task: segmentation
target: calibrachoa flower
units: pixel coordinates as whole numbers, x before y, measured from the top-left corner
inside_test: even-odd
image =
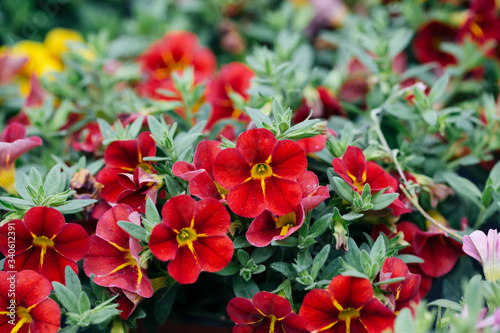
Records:
[[[147,198],[150,198],[155,204],[157,199],[158,191],[162,183],[161,179],[150,174],[138,167],[133,174],[123,173],[118,174],[118,181],[125,189],[117,198],[117,202],[128,205],[135,210],[143,210],[145,206]]]
[[[266,332],[281,333],[307,333],[308,331],[305,327],[304,320],[292,311],[292,307],[287,299],[272,293],[262,291],[254,295],[251,300],[240,297],[235,297],[228,303],[227,312],[230,317],[236,324],[233,329],[233,333],[262,333]]]
[[[312,113],[311,118],[320,118],[327,119],[332,116],[338,116],[347,118],[347,114],[342,107],[338,98],[326,87],[322,86],[319,86],[315,89],[306,89],[304,94],[305,96],[302,100],[301,105],[294,111],[293,120],[294,123],[299,123],[303,121]]]
[[[440,49],[441,42],[452,42],[457,40],[458,32],[455,28],[439,21],[431,21],[419,28],[413,42],[412,47],[415,56],[419,63],[425,64],[426,63],[435,62],[439,63],[443,67],[456,64],[458,62],[453,55]]]
[[[254,217],[267,210],[276,215],[284,215],[293,211],[302,199],[302,193],[297,179],[306,171],[307,163],[305,152],[298,144],[290,140],[284,140],[278,141],[268,129],[252,129],[241,134],[236,143],[236,148],[227,148],[218,154],[214,163],[214,179],[223,187],[229,189],[227,200],[230,209],[237,214],[246,217]]]
[[[154,256],[162,261],[170,261],[168,265],[168,272],[175,280],[182,284],[188,284],[196,282],[201,271],[216,272],[224,269],[231,260],[234,250],[232,240],[226,235],[231,222],[229,214],[224,206],[218,201],[214,199],[204,199],[197,201],[187,195],[180,195],[170,199],[162,208],[162,222],[153,228],[149,242],[149,247]]]
[[[269,245],[272,241],[285,239],[301,227],[304,221],[304,208],[300,203],[293,211],[285,215],[277,216],[266,210],[254,219],[246,233],[246,237],[249,243],[257,247],[263,247]]]
[[[319,181],[317,176],[314,172],[310,171],[305,171],[298,179],[298,181],[302,191],[302,197],[301,202],[306,212],[310,211],[320,204],[322,202],[330,197],[329,192],[329,186],[319,186]]]
[[[500,277],[500,235],[496,229],[489,229],[487,236],[484,232],[477,230],[470,234],[463,237],[463,251],[468,255],[480,262],[483,267],[485,278],[489,281],[496,282]]]
[[[221,67],[219,74],[212,79],[207,86],[206,99],[212,106],[212,111],[205,128],[210,129],[221,119],[230,118],[245,122],[249,122],[250,119],[247,114],[242,111],[237,109],[230,97],[230,93],[234,93],[239,94],[246,102],[250,98],[248,91],[251,85],[251,80],[255,75],[254,71],[249,67],[243,63],[233,62]]]
[[[299,314],[305,320],[307,328],[313,333],[320,332],[330,333],[345,332],[362,332],[379,333],[389,330],[393,327],[395,316],[393,312],[382,304],[378,299],[374,297],[373,287],[368,279],[339,275],[332,279],[327,290],[319,289],[314,289],[307,294],[301,307]]]
[[[344,155],[340,158],[335,158],[332,162],[334,171],[352,187],[356,192],[361,193],[365,184],[369,184],[371,189],[372,194],[388,187],[390,188],[384,193],[392,193],[397,191],[399,182],[376,163],[371,161],[367,161],[362,150],[358,147],[353,146],[349,146]],[[387,207],[393,209],[393,215],[397,216],[412,211],[405,207],[404,203],[398,198]]]
[[[421,279],[420,275],[410,273],[407,265],[399,258],[390,257],[385,260],[380,272],[380,282],[395,278],[401,277],[405,280],[395,283],[382,285],[381,288],[392,292],[389,298],[395,310],[399,311],[401,309],[410,305],[409,302],[412,301],[419,304],[420,298],[418,293]]]
[[[26,128],[22,125],[18,123],[12,123],[4,128],[4,129],[0,135],[0,187],[4,188],[8,193],[17,194],[15,186],[15,161],[22,155],[28,151],[42,144],[42,139],[37,136],[33,136],[26,138]]]
[[[96,234],[91,236],[90,241],[90,251],[85,257],[83,267],[87,276],[95,274],[94,282],[99,285],[107,287],[114,287],[121,288],[140,295],[147,298],[153,296],[153,290],[145,269],[139,265],[140,261],[140,253],[143,249],[138,240],[132,237],[116,224],[119,221],[125,221],[140,225],[140,215],[129,207],[123,204],[118,204],[104,214],[97,223]]]
[[[127,190],[118,180],[118,174],[122,173],[133,174],[137,168],[141,168],[147,172],[152,172],[151,163],[143,160],[144,157],[154,156],[156,152],[156,143],[151,137],[149,132],[142,132],[136,140],[125,140],[112,142],[107,148],[104,154],[105,167],[99,172],[96,178],[98,182],[104,185],[102,192],[102,197],[106,200],[110,202],[116,203],[118,197],[123,191]]]
[[[219,141],[207,140],[208,141],[203,141],[198,144],[194,156],[193,164],[182,161],[176,162],[172,167],[173,174],[189,182],[189,190],[190,194],[201,198],[213,198],[219,200],[224,200],[228,192],[214,181],[213,172],[213,164],[217,155],[222,151]]]
[[[48,280],[41,275],[31,270],[24,270],[14,274],[6,272],[0,272],[0,332],[10,332],[14,333],[21,332],[54,333],[58,331],[60,327],[61,310],[55,301],[49,298],[52,289],[51,284]],[[15,297],[10,296],[12,293],[14,289]]]
[[[65,282],[65,267],[69,265],[77,274],[78,268],[76,262],[84,257],[89,249],[89,237],[82,226],[72,223],[66,223],[62,214],[54,208],[46,207],[33,207],[26,212],[23,220],[15,220],[3,226],[0,230],[0,250],[4,255],[8,255],[8,225],[14,223],[16,235],[15,244],[15,271],[28,270],[33,270],[41,274],[50,281]]]

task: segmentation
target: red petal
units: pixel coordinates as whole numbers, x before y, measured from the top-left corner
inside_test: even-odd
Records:
[[[251,177],[251,165],[247,162],[239,151],[233,148],[227,148],[218,154],[214,162],[213,173],[215,179],[223,188],[231,189],[241,184],[246,180]]]
[[[439,277],[450,272],[461,254],[461,252],[457,250],[454,241],[444,235],[444,233],[438,232],[423,232],[421,231],[416,233],[413,240],[413,244],[416,254],[424,260],[424,263],[420,264],[420,267],[424,273],[432,277]],[[439,252],[439,256],[435,254]]]
[[[89,243],[90,245],[89,237],[85,230],[82,226],[73,223],[69,223],[64,225],[60,230],[57,236],[53,239],[54,243],[55,250],[68,259],[72,260],[76,262],[83,258],[87,253],[89,249]]]
[[[122,192],[127,189],[121,185],[118,180],[118,174],[123,173],[124,170],[117,168],[113,168],[105,167],[100,170],[95,179],[104,186],[101,193],[102,197],[107,201],[115,203],[118,197]]]
[[[251,301],[245,298],[240,297],[236,297],[231,299],[227,307],[227,312],[232,321],[237,324],[252,323],[259,321],[264,317],[260,314]]]
[[[144,132],[140,133],[137,140],[138,142],[139,158],[139,162],[143,162],[143,158],[146,157],[155,156],[156,152],[156,143],[152,137],[150,132]]]
[[[37,136],[33,136],[23,139],[18,139],[11,143],[4,142],[0,142],[0,165],[3,169],[11,165],[22,155],[34,148],[42,145],[42,139]]]
[[[353,176],[360,183],[363,177],[363,173],[366,172],[367,165],[365,157],[363,151],[358,147],[352,146],[348,146],[345,153],[342,157],[342,161],[344,164],[347,172]]]
[[[331,325],[338,321],[339,310],[334,305],[330,294],[327,290],[315,289],[307,293],[300,309],[299,314],[304,320],[308,329],[311,331],[321,331],[326,327]]]
[[[17,304],[22,304],[26,307],[30,307],[38,304],[49,297],[52,287],[49,281],[37,272],[30,270],[24,270],[16,273],[16,286],[15,291]],[[8,287],[8,280],[4,280],[2,275],[2,286],[5,282]],[[10,277],[10,274],[2,272],[5,277]],[[3,286],[0,290],[4,290]],[[3,295],[7,296],[7,292]]]
[[[45,236],[50,239],[56,235],[60,230],[65,223],[64,217],[60,212],[53,208],[45,207],[33,207],[27,211],[24,218],[24,222],[28,230],[36,236]]]
[[[213,237],[199,237],[193,244],[194,249],[199,260],[199,264],[202,270],[209,272],[216,272],[221,270],[226,267],[232,258],[234,250],[233,244],[229,237],[225,236],[217,236]]]
[[[129,218],[130,214],[134,213],[133,209],[126,205],[122,204],[118,204],[106,212],[99,220],[97,224],[96,230],[96,234],[108,242],[112,242],[120,247],[128,249],[130,235],[117,225],[117,221],[123,221],[132,222]]]
[[[8,255],[9,245],[9,225],[14,227],[10,232],[15,232],[15,253],[18,254],[23,252],[27,250],[31,246],[33,242],[33,238],[29,232],[26,228],[24,222],[21,220],[13,220],[3,225],[0,229],[0,252],[6,256]],[[12,237],[12,233],[10,236]]]
[[[359,320],[363,323],[368,332],[380,333],[393,328],[395,317],[394,313],[386,307],[376,298],[372,298],[360,311],[360,316]]]
[[[40,333],[57,333],[60,327],[61,311],[59,307],[55,301],[51,299],[47,299],[30,310],[30,314],[33,320],[30,326],[30,331]]]
[[[265,179],[265,192],[264,196],[266,207],[268,210],[277,215],[286,215],[299,205],[302,197],[302,193],[298,182],[279,178],[272,176]]]
[[[48,279],[50,282],[56,281],[65,284],[65,270],[66,266],[70,266],[77,275],[78,273],[78,268],[77,264],[73,261],[66,258],[53,249],[48,248],[44,256],[43,265],[38,267],[38,272]]]
[[[221,200],[222,198],[213,179],[211,178],[205,170],[200,170],[201,172],[192,178],[189,184],[189,190],[190,194],[198,197],[202,199],[208,198],[212,198],[217,200]]]
[[[304,150],[296,143],[290,140],[282,140],[277,143],[272,153],[272,157],[270,165],[272,169],[273,174],[285,179],[294,180],[298,179],[306,170],[307,166],[307,159]]]
[[[14,122],[6,126],[0,135],[0,142],[4,142],[11,143],[17,140],[26,138],[26,127],[18,122]]]
[[[236,145],[236,149],[238,150],[248,163],[264,163],[274,150],[277,141],[272,132],[267,129],[252,129],[242,133],[238,139]]]
[[[199,143],[196,149],[194,156],[194,160],[193,162],[197,169],[205,169],[209,176],[213,178],[213,165],[216,157],[222,150],[220,147],[221,142],[217,141],[209,140],[211,141],[203,141]]]
[[[369,183],[371,188],[372,193],[379,191],[389,186],[393,191],[396,191],[398,187],[398,182],[395,178],[390,175],[380,166],[374,162],[367,162],[367,170],[366,183]]]
[[[221,236],[226,235],[231,223],[231,218],[225,207],[218,201],[214,199],[204,199],[196,203],[194,225],[197,233],[212,236]]]
[[[201,170],[197,170],[197,168],[192,164],[183,161],[179,161],[174,164],[172,168],[172,171],[175,176],[179,177],[184,180],[189,181],[196,175],[201,172],[203,171]]]
[[[162,209],[162,221],[169,227],[175,231],[179,231],[184,228],[191,226],[191,222],[194,218],[195,206],[196,201],[191,197],[187,195],[180,195],[172,198],[166,202]]]
[[[176,256],[173,260],[169,262],[168,267],[168,271],[172,278],[181,284],[190,284],[196,282],[201,271],[200,265],[191,251],[187,246],[180,247]]]
[[[89,253],[85,256],[83,268],[87,276],[94,274],[97,276],[105,275],[110,273],[117,267],[125,263],[126,263],[122,251],[113,246],[107,241],[96,235],[92,235],[90,238],[90,248]]]
[[[307,212],[313,209],[319,205],[322,202],[330,197],[329,193],[329,189],[328,185],[324,186],[319,186],[316,192],[307,197],[304,197],[301,201],[305,211]]]
[[[254,180],[252,179],[230,190],[227,197],[227,202],[231,210],[238,215],[245,217],[254,217],[263,212],[266,207],[266,204],[264,200],[264,194],[259,180]]]
[[[292,313],[292,307],[287,299],[272,293],[263,291],[259,292],[253,296],[252,301],[256,309],[260,310],[260,312],[266,316],[273,315],[278,318],[283,318],[291,313]]]
[[[368,279],[339,275],[332,279],[329,285],[328,290],[334,300],[338,302],[344,309],[351,307],[357,309],[361,307],[369,301],[374,296],[372,284]]]
[[[115,141],[110,144],[105,151],[104,157],[106,168],[117,168],[123,170],[120,172],[128,172],[132,173],[137,167],[140,163],[140,159],[137,140],[122,140],[120,141]]]
[[[303,318],[294,313],[291,313],[282,320],[281,322],[283,329],[284,332],[289,333],[309,333],[309,332],[306,328],[305,322]]]
[[[316,192],[316,191],[319,186],[319,182],[318,178],[314,172],[310,171],[305,171],[297,180],[301,188],[302,193],[303,197],[306,197]]]
[[[351,177],[349,176],[348,171],[344,163],[341,158],[334,158],[332,162],[333,168],[336,173],[345,181],[356,191],[358,190],[356,186],[353,185],[353,181]]]
[[[171,260],[176,256],[178,249],[178,243],[176,237],[178,235],[163,223],[160,223],[153,228],[150,238],[149,243],[149,247],[151,251],[155,257],[162,261],[166,261]]]
[[[320,134],[322,135],[317,135],[313,137],[297,140],[297,144],[303,149],[306,154],[314,153],[323,150],[323,149],[328,138],[328,135],[324,134]]]

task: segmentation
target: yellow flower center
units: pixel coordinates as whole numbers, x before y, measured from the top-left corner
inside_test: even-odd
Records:
[[[269,333],[275,333],[275,327],[277,319],[276,316],[272,315],[267,316],[271,321],[269,329]]]
[[[214,182],[218,191],[222,198],[223,199],[225,199],[229,191],[229,190],[226,189],[222,187],[216,182]]]
[[[197,240],[198,235],[197,237],[196,231],[192,228],[188,227],[188,228],[181,229],[177,235],[177,241],[179,245],[179,246],[183,246],[196,240]]]
[[[275,225],[277,229],[282,228],[280,232],[280,236],[282,236],[286,235],[289,229],[294,227],[296,224],[296,215],[294,211],[282,216],[278,216],[275,220]]]
[[[353,308],[349,308],[351,307],[348,308],[344,310],[339,313],[339,320],[345,321],[349,323],[351,319],[358,319],[360,316],[359,311]]]
[[[272,174],[272,169],[268,164],[264,163],[260,163],[254,165],[251,170],[251,177],[254,179],[264,179],[270,177]]]
[[[33,239],[33,245],[41,248],[40,261],[40,267],[44,266],[43,265],[44,259],[45,253],[46,255],[47,248],[53,248],[54,246],[54,242],[50,239],[45,236],[39,236]]]
[[[357,187],[358,192],[359,191],[362,191],[364,186],[365,185],[367,176],[366,171],[364,171],[362,175],[362,179],[360,180],[358,180],[355,176],[348,172],[347,172],[349,176],[352,180],[353,182],[353,186]]]
[[[16,195],[17,191],[15,187],[15,166],[14,164],[8,165],[9,161],[9,157],[7,154],[7,167],[4,169],[0,170],[0,187],[1,187],[7,191],[8,193]]]
[[[17,306],[19,307],[16,307],[16,314],[18,318],[19,316],[19,320],[12,330],[11,333],[17,333],[26,322],[28,325],[32,322],[32,318],[27,309],[21,306]]]

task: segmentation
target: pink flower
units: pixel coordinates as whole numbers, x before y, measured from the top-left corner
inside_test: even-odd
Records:
[[[499,234],[496,229],[490,229],[487,236],[483,231],[475,231],[469,235],[463,236],[463,251],[468,255],[477,260],[482,264],[485,276],[488,281],[497,281],[500,277],[500,239]]]

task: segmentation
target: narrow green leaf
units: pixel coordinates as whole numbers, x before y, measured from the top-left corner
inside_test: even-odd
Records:
[[[322,249],[315,257],[313,261],[311,272],[311,275],[315,280],[320,270],[324,265],[327,259],[330,252],[331,247],[329,243],[322,248]]]
[[[118,221],[117,224],[124,230],[133,237],[139,240],[146,242],[148,241],[148,232],[142,227],[136,224],[126,221]]]
[[[78,313],[78,301],[72,291],[71,291],[66,287],[60,283],[56,281],[52,282],[53,288],[57,298],[59,301],[69,312]]]

